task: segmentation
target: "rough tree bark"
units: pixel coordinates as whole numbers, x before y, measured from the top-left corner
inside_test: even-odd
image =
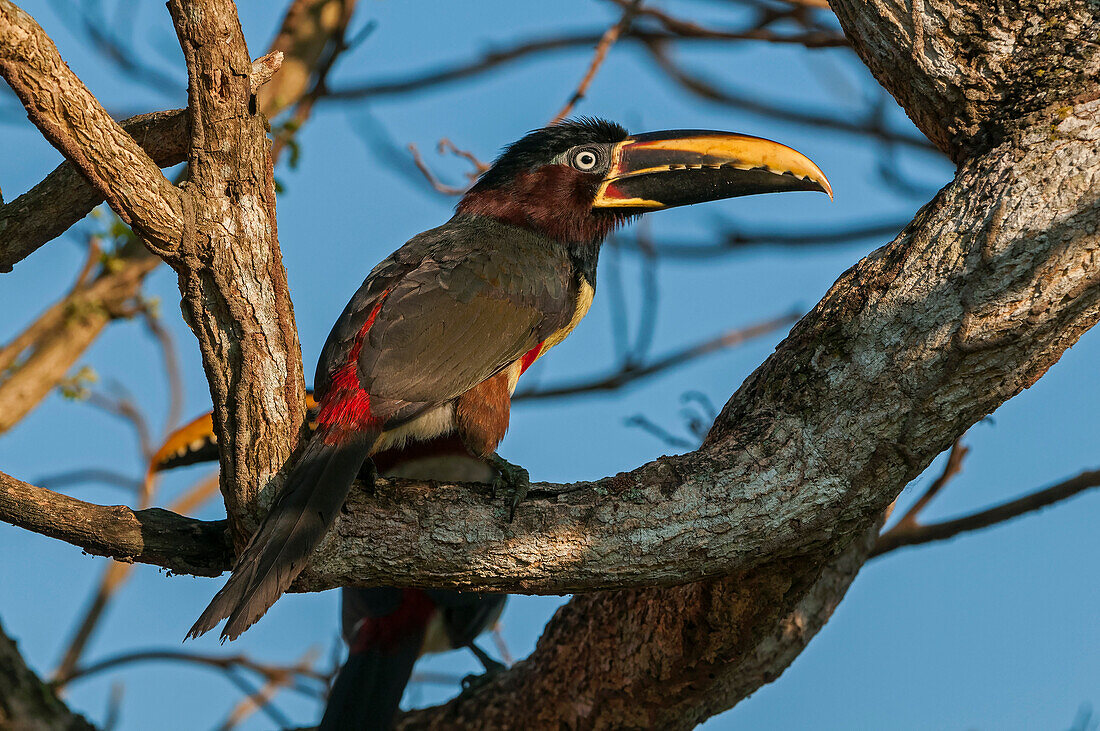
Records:
[[[48,685],[42,682],[24,662],[14,641],[5,634],[0,625],[0,728],[15,731],[96,731],[94,727],[81,716],[71,712]]]
[[[177,255],[167,261],[178,272],[185,319],[198,338],[212,397],[215,427],[221,449],[222,490],[232,526],[239,537],[246,537],[255,521],[255,499],[263,488],[277,489],[283,479],[280,472],[297,443],[298,432],[304,418],[304,386],[300,348],[277,236],[274,187],[265,123],[251,88],[251,63],[234,4],[226,0],[174,0],[168,4],[186,60],[191,131],[188,180],[183,186],[184,236]]]
[[[700,450],[594,483],[545,487],[510,526],[502,525],[502,509],[465,488],[401,484],[370,498],[358,491],[300,587],[310,589],[355,582],[421,584],[552,592],[615,586],[629,590],[580,597],[554,617],[533,656],[477,692],[406,718],[405,727],[461,727],[476,717],[479,727],[687,727],[730,706],[781,673],[834,607],[869,552],[876,519],[897,493],[964,430],[1039,378],[1100,316],[1100,100],[1100,45],[1080,41],[1099,37],[1100,9],[1088,0],[1019,0],[988,7],[966,0],[864,3],[836,0],[834,8],[858,52],[929,137],[959,164],[958,174],[894,241],[851,268],[730,400]],[[192,309],[212,385],[225,470],[237,466],[226,484],[231,517],[239,518],[292,442],[293,365],[242,337],[243,358],[231,351],[234,319],[252,317],[216,300],[210,317]],[[229,283],[251,296],[269,294],[254,283],[278,266],[277,250],[258,249],[222,280],[198,257],[184,262],[185,300],[197,302],[187,271],[202,271],[223,298]],[[193,83],[214,96],[233,88],[240,62],[195,44],[188,59]],[[256,204],[246,224],[265,234],[266,198],[235,199]],[[172,7],[185,40],[207,32],[191,26],[177,0]],[[258,461],[240,451],[271,427]],[[221,181],[213,171],[206,185],[218,211]],[[207,231],[211,218],[197,218],[183,229]],[[258,192],[258,170],[246,173],[246,188]],[[710,578],[673,589],[641,587]],[[230,404],[230,377],[242,400]],[[195,115],[197,146],[205,127]],[[225,243],[248,248],[251,239]]]
[[[93,285],[70,294],[36,319],[0,355],[0,433],[18,422],[54,388],[109,322],[115,306],[139,295],[145,276],[160,260],[139,246],[122,251],[109,270],[101,273]],[[311,92],[311,79],[343,49],[339,44],[355,3],[351,0],[295,0],[287,11],[284,21],[267,54],[252,65],[252,85],[260,111],[270,119],[289,105],[298,103]],[[64,233],[104,200],[104,195],[83,177],[72,162],[66,161],[28,192],[0,208],[0,272],[6,271],[49,241]],[[160,168],[172,166],[187,160],[190,114],[186,109],[140,115],[119,123]],[[15,367],[11,366],[28,351],[34,354]],[[79,314],[59,321],[58,312]],[[282,55],[283,69],[271,64]],[[306,120],[296,119],[297,127]]]
[[[198,337],[214,405],[215,428],[223,448],[222,485],[234,533],[243,537],[254,522],[255,499],[261,490],[281,484],[280,471],[295,447],[304,412],[301,355],[277,239],[274,192],[265,122],[255,101],[253,70],[233,3],[225,0],[171,2],[169,6],[187,65],[190,122],[189,179],[180,189],[172,185],[141,146],[114,121],[65,64],[54,45],[34,20],[8,0],[0,0],[0,71],[45,137],[67,157],[153,252],[165,259],[179,274],[184,316]],[[262,66],[256,71],[270,78],[270,69]]]

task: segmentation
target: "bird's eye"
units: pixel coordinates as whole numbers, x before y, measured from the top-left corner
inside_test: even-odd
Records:
[[[598,160],[597,154],[593,150],[587,149],[583,149],[574,154],[572,162],[574,167],[583,171],[589,171],[596,167]]]

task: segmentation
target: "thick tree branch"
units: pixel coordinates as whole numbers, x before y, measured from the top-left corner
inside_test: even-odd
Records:
[[[81,716],[70,711],[49,686],[42,682],[25,663],[14,641],[8,637],[0,626],[0,728],[16,731],[96,731],[94,727]]]
[[[227,540],[225,521],[210,522],[191,519],[157,508],[136,511],[124,506],[104,506],[92,504],[26,483],[0,472],[0,516],[4,521],[25,529],[72,543],[95,555],[109,556],[121,561],[149,563],[167,568],[177,573],[216,576],[228,567],[232,558],[232,550]]]
[[[444,706],[407,713],[397,727],[403,731],[418,729],[510,728],[518,717],[526,728],[639,728],[688,729],[737,703],[764,684],[774,681],[827,622],[865,560],[878,530],[877,523],[826,563],[807,557],[778,561],[721,579],[666,589],[640,589],[579,595],[557,613],[544,631],[533,654],[475,693],[465,693]]]
[[[221,481],[230,520],[239,536],[246,534],[255,516],[255,498],[267,487],[272,495],[282,481],[281,470],[294,449],[305,413],[301,353],[277,235],[274,186],[265,120],[258,110],[251,92],[252,66],[234,4],[228,0],[170,0],[169,7],[187,65],[191,139],[188,156],[189,176],[183,199],[188,230],[177,259],[170,262],[178,273],[185,318],[198,339],[214,407],[214,421],[221,453]]]
[[[30,190],[9,203],[0,207],[0,272],[11,271],[12,267],[44,244],[62,234],[104,201],[102,192],[89,183],[72,162],[66,161]],[[159,167],[170,167],[185,160],[188,135],[188,116],[183,109],[141,115],[122,121],[121,126],[142,148]]]
[[[1100,315],[1100,271],[1096,264],[1100,202],[1093,178],[1100,174],[1100,102],[1089,102],[1067,115],[1053,140],[1045,129],[973,160],[895,241],[850,269],[732,398],[699,452],[661,460],[602,481],[565,486],[538,485],[511,525],[505,522],[503,505],[465,487],[403,483],[381,487],[373,498],[354,490],[346,511],[298,586],[315,590],[357,582],[434,585],[554,593],[601,588],[669,584],[748,570],[766,560],[823,552],[858,533],[939,453],[967,428],[1041,376]]]
[[[23,103],[31,120],[43,134],[88,180],[104,197],[111,207],[153,248],[161,253],[170,253],[180,241],[184,223],[179,191],[164,177],[156,163],[105,110],[63,61],[53,43],[33,19],[9,0],[0,0],[0,73]]]
[[[992,7],[981,0],[927,0],[868,4],[862,0],[831,0],[831,4],[856,52],[883,86],[894,96],[925,135],[956,162],[991,148],[1036,123],[1057,124],[1059,110],[1093,98],[1097,69],[1095,43],[1080,41],[1096,37],[1096,4],[1090,0],[1062,0],[1040,3],[1035,0],[1009,0]]]

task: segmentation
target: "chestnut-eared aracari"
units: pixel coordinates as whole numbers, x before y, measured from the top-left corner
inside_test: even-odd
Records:
[[[461,648],[469,648],[484,666],[487,677],[505,668],[474,644],[474,640],[497,621],[505,603],[506,595],[485,595],[439,590],[349,587],[341,590],[343,635],[350,651],[333,684],[318,731],[353,729],[364,731],[384,731],[390,728],[417,658],[421,655]]]
[[[374,268],[339,317],[322,350],[314,382],[318,404],[317,427],[293,467],[273,507],[236,562],[231,576],[188,633],[195,638],[227,619],[221,638],[233,639],[255,622],[292,583],[336,516],[360,467],[374,454],[407,442],[456,435],[473,456],[492,462],[515,490],[511,510],[525,491],[526,474],[494,453],[508,426],[510,398],[520,374],[574,329],[592,304],[598,251],[607,234],[633,217],[649,211],[743,195],[785,191],[832,191],[823,173],[808,158],[784,145],[745,135],[707,131],[667,131],[632,136],[616,123],[582,118],[536,130],[509,146],[461,199],[451,220],[416,236]]]

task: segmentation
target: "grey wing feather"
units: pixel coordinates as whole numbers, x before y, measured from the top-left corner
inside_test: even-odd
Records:
[[[454,232],[459,241],[428,247],[418,266],[391,280],[384,300],[359,353],[358,371],[361,385],[373,397],[396,401],[436,404],[453,399],[510,364],[569,321],[573,313],[572,268],[566,253],[541,239],[530,241],[522,230],[498,225],[476,230],[465,227]]]

